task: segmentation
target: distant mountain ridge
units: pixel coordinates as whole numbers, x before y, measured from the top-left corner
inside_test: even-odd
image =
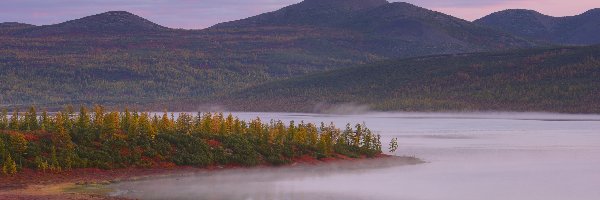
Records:
[[[34,25],[16,22],[2,22],[4,23],[0,23],[0,35],[8,34],[12,34],[19,31],[19,30],[31,28],[36,26]]]
[[[176,102],[181,99],[211,102],[232,92],[250,90],[277,100],[288,88],[271,93],[253,89],[260,85],[311,74],[328,75],[330,71],[361,66],[370,63],[409,58],[422,59],[426,56],[436,57],[440,55],[450,57],[462,54],[535,48],[553,44],[543,41],[536,41],[406,3],[390,3],[384,0],[307,0],[278,10],[241,20],[222,23],[203,30],[181,30],[164,27],[131,13],[123,11],[112,11],[52,25],[38,26],[8,23],[0,26],[0,95],[0,105],[36,104],[41,105],[87,104],[100,103],[107,105],[148,104],[155,102]],[[366,86],[379,86],[378,72],[361,71],[354,76],[375,81],[365,82]],[[441,70],[444,65],[454,66],[462,59],[471,60],[475,57],[458,56],[454,59],[438,59],[435,70]],[[355,87],[355,77],[346,77],[337,87]],[[387,84],[396,84],[386,75],[399,77],[404,74],[383,74],[381,79]],[[537,15],[541,20],[542,32],[553,23],[544,21],[545,17]],[[516,64],[527,66],[528,62],[517,59]],[[335,93],[344,101],[349,94]],[[491,56],[485,64],[493,65],[495,60]],[[436,78],[425,76],[415,76],[427,80]],[[512,54],[509,58],[519,57]],[[531,60],[541,59],[535,56]]]
[[[600,9],[593,9],[579,15],[564,17],[554,17],[542,14],[536,11],[519,9],[512,9],[494,13],[477,20],[474,23],[512,34],[518,36],[532,40],[557,44],[578,45],[585,45],[600,44]]]
[[[285,7],[276,11],[266,13],[244,19],[228,22],[220,23],[212,27],[224,28],[222,27],[241,27],[275,25],[309,25],[330,26],[341,21],[348,20],[352,13],[358,11],[377,7],[389,4],[389,2],[385,0],[305,0],[305,1]]]
[[[34,27],[35,25],[28,24],[16,22],[2,22],[4,23],[0,23],[0,28],[25,28]]]
[[[112,11],[103,13],[65,22],[57,24],[33,27],[16,33],[17,35],[26,36],[49,36],[72,35],[96,36],[101,35],[143,34],[153,33],[171,30],[168,28],[164,27],[131,13],[124,11]]]
[[[338,38],[334,43],[338,43],[352,41],[358,50],[391,57],[409,57],[427,55],[470,52],[485,51],[500,49],[520,48],[536,46],[537,44],[511,35],[476,25],[472,23],[461,19],[406,3],[390,3],[384,0],[308,0],[289,6],[276,11],[263,14],[245,19],[217,24],[208,30],[225,30],[247,32],[246,30],[277,27],[308,27],[324,28],[353,33],[354,36],[347,38]]]

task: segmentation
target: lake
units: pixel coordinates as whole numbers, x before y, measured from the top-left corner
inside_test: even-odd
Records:
[[[386,200],[390,199],[425,200],[501,200],[512,199],[535,200],[562,200],[566,199],[589,200],[600,200],[600,115],[580,115],[533,113],[373,113],[354,115],[301,114],[296,113],[232,113],[247,121],[258,116],[263,120],[280,119],[284,121],[331,122],[342,128],[348,123],[365,123],[371,130],[382,135],[385,150],[391,138],[398,138],[399,146],[397,155],[415,156],[424,160],[425,164],[356,170],[323,170],[316,172],[309,169],[262,169],[234,170],[184,176],[159,178],[119,183],[109,186],[115,190],[112,195],[125,197],[147,199],[191,199],[224,200],[232,199],[249,200],[267,199],[271,200],[360,199]]]

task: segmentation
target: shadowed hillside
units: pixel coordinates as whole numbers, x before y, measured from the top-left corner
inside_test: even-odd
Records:
[[[394,58],[450,53],[458,53],[482,51],[497,49],[504,49],[528,47],[534,46],[535,44],[513,36],[476,25],[470,22],[441,13],[422,8],[406,3],[391,3],[381,0],[358,1],[352,0],[308,0],[276,11],[241,20],[219,24],[210,29],[215,30],[228,30],[243,31],[255,29],[310,26],[320,29],[332,29],[351,34],[344,38],[329,38],[324,41],[327,45],[343,43],[349,43],[358,50]]]
[[[270,83],[249,89],[223,98],[229,107],[240,110],[271,111],[317,111],[315,105],[334,105],[338,104],[355,105],[369,105],[372,109],[388,111],[479,111],[483,110],[506,111],[545,111],[595,113],[600,113],[600,46],[587,47],[529,50],[504,53],[491,53],[456,55],[436,56],[390,61],[313,75]]]
[[[30,28],[35,27],[34,25],[21,23],[15,22],[3,22],[5,23],[0,23],[0,35],[11,34],[20,30]]]
[[[593,9],[579,15],[566,17],[555,17],[544,15],[535,11],[529,10],[514,9],[494,13],[475,21],[475,23],[526,38],[528,39],[551,43],[561,44],[582,45],[600,44],[600,9]]]

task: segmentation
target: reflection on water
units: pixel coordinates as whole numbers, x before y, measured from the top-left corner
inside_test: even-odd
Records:
[[[384,158],[373,160],[339,162],[316,165],[301,165],[273,168],[240,169],[187,174],[129,182],[120,183],[113,186],[115,188],[114,195],[125,195],[131,197],[147,199],[217,199],[221,200],[232,199],[337,199],[364,199],[353,195],[351,192],[338,193],[334,185],[333,190],[314,191],[302,189],[298,190],[293,189],[303,187],[297,186],[288,187],[296,181],[315,181],[333,179],[337,177],[354,176],[362,174],[368,174],[373,171],[408,165],[419,164],[423,162],[414,158]],[[167,192],[167,190],[176,188],[176,192]],[[320,186],[321,190],[328,186]]]
[[[411,113],[376,113],[361,115],[323,115],[276,113],[234,113],[245,120],[260,116],[263,120],[276,119],[311,122],[332,121],[342,128],[346,122],[357,123],[365,122],[369,128],[383,135],[383,143],[394,137],[399,137],[399,155],[411,155],[427,160],[426,164],[407,166],[388,165],[364,169],[362,165],[355,169],[322,167],[266,170],[260,169],[233,171],[205,174],[192,174],[184,176],[120,183],[113,186],[120,196],[147,199],[205,199],[209,200],[242,199],[297,199],[301,200],[328,199],[414,199],[418,200],[449,199],[466,200],[495,199],[558,200],[566,199],[593,200],[600,199],[600,166],[600,115],[568,115],[529,113],[461,114]]]

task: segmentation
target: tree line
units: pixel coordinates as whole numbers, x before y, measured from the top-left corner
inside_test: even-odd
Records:
[[[332,124],[296,123],[292,121],[288,123],[272,120],[264,123],[260,118],[248,121],[220,113],[199,113],[195,115],[182,113],[177,116],[167,113],[158,116],[147,112],[123,111],[105,111],[104,106],[96,105],[91,110],[82,106],[77,113],[70,105],[58,113],[37,112],[35,106],[22,113],[15,109],[10,115],[6,109],[0,113],[0,165],[4,175],[14,174],[25,169],[31,169],[47,172],[57,172],[78,168],[93,168],[110,169],[132,167],[163,167],[186,166],[206,167],[213,165],[230,165],[253,166],[261,164],[279,165],[288,163],[297,158],[308,156],[319,159],[343,155],[351,157],[372,157],[381,153],[380,137],[361,124],[352,125],[348,124],[343,131]]]

